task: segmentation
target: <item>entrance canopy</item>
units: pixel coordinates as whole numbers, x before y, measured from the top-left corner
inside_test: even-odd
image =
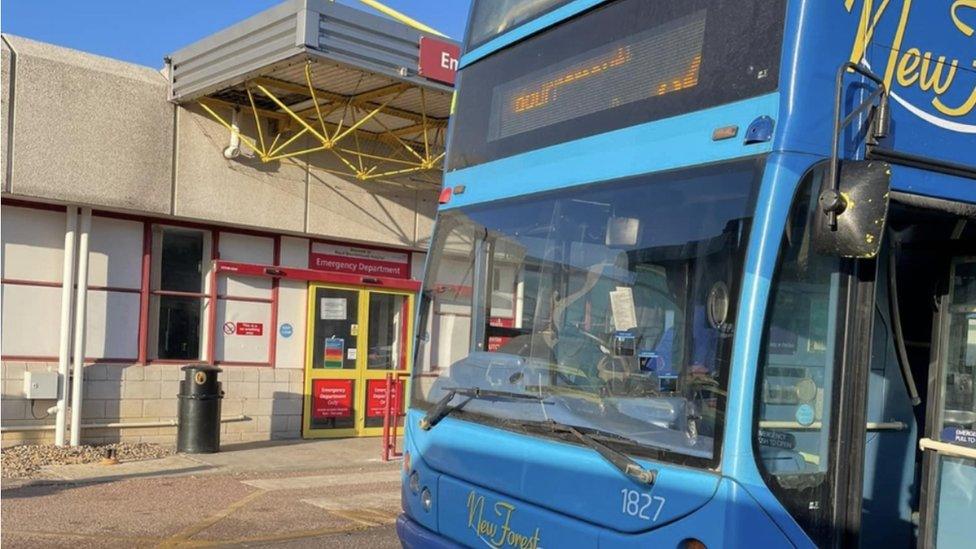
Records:
[[[289,0],[176,52],[169,57],[170,99],[180,104],[195,104],[224,126],[264,163],[318,153],[315,158],[329,160],[316,167],[358,180],[393,179],[411,174],[424,174],[424,180],[439,183],[459,48],[457,43],[386,18],[324,0]]]

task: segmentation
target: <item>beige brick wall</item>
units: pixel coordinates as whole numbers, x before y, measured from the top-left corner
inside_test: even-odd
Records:
[[[226,366],[220,376],[225,394],[222,404],[222,417],[226,419],[244,415],[244,420],[223,422],[221,430],[221,444],[301,437],[303,402],[303,370]],[[179,386],[183,373],[178,365],[136,365],[92,364],[85,367],[83,424],[126,423],[176,420]],[[56,401],[35,401],[32,412],[40,419],[32,418],[31,403],[23,397],[24,372],[56,371],[57,365],[50,363],[29,363],[5,361],[0,364],[2,391],[0,418],[4,427],[54,425],[54,414],[44,418],[46,408],[54,405]],[[140,428],[89,428],[82,431],[83,442],[102,443],[121,441],[176,444],[176,426]],[[19,432],[3,432],[2,446],[34,442],[53,442],[53,430]]]

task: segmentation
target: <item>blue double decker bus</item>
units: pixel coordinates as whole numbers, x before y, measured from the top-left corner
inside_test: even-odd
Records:
[[[472,7],[450,135],[445,185],[423,288],[404,445],[403,510],[396,527],[404,547],[554,548],[559,547],[972,547],[976,500],[976,1],[955,0],[476,0]]]

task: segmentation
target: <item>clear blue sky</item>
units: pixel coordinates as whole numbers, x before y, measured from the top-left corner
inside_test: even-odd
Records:
[[[279,3],[280,0],[3,0],[0,4],[0,31],[157,68],[162,66],[163,56],[208,35]],[[461,39],[466,21],[470,0],[381,0],[385,4],[414,18],[456,39]],[[355,0],[339,0],[342,4],[353,5],[365,10],[371,9]]]

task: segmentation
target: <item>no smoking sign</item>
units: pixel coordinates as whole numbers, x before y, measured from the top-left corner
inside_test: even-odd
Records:
[[[223,331],[225,335],[250,336],[263,336],[263,323],[257,322],[226,322],[223,326]]]

